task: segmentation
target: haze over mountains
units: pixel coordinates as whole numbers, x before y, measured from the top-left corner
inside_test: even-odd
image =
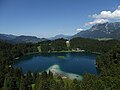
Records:
[[[61,38],[67,39],[71,39],[76,37],[89,38],[97,39],[104,38],[108,38],[120,40],[120,22],[116,22],[112,23],[107,22],[107,23],[100,24],[96,24],[91,27],[91,28],[87,30],[81,31],[78,33],[72,36],[60,35],[55,36],[54,39],[58,39],[58,37]]]
[[[71,37],[71,36],[60,34],[58,35],[57,35],[53,37],[50,38],[50,40],[53,40],[61,38],[68,39],[68,41]]]
[[[89,38],[97,39],[104,38],[108,38],[120,40],[120,22],[108,23],[108,22],[106,23],[93,25],[90,29],[82,31],[72,36],[64,35],[62,34],[54,36],[56,37],[48,38],[51,40],[53,40],[61,38],[68,39],[68,40],[76,37]],[[48,39],[42,38],[38,38],[34,36],[23,36],[25,35],[20,36],[10,35],[4,34],[0,34],[0,39],[3,40],[4,40],[15,43],[20,43],[24,42],[26,43],[30,42],[35,43],[43,41],[48,40]]]
[[[30,43],[35,43],[47,40],[48,39],[42,38],[38,38],[34,36],[26,36],[22,35],[20,36],[12,35],[4,34],[0,34],[0,39],[3,40],[13,43],[27,43],[32,42]]]

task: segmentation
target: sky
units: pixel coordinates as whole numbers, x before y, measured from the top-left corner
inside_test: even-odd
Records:
[[[45,37],[46,38],[52,37],[59,34],[72,35],[76,34],[76,33],[89,28],[93,25],[98,23],[113,22],[120,21],[120,0],[0,0],[0,33],[6,34],[21,35],[25,35],[36,36],[41,38]]]

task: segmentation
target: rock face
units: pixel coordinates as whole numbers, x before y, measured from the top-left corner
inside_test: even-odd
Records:
[[[120,22],[110,23],[106,22],[108,23],[100,24],[93,25],[90,29],[83,31],[82,31],[74,35],[73,38],[76,37],[91,38],[108,38],[119,39],[120,41]]]

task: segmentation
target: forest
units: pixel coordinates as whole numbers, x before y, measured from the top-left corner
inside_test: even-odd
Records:
[[[24,43],[14,44],[8,43],[4,41],[0,41],[0,89],[3,90],[119,90],[120,86],[119,84],[120,82],[120,41],[115,40],[101,41],[93,39],[75,38],[70,40],[70,48],[67,47],[66,42],[68,40],[63,39],[59,39],[51,41],[45,41],[34,44],[32,43]],[[23,68],[18,68],[14,69],[12,66],[13,62],[17,59],[14,58],[20,57],[27,54],[36,53],[46,53],[54,51],[65,51],[75,49],[77,48],[83,49],[89,52],[99,52],[102,54],[98,55],[98,56],[96,60],[97,69],[100,71],[99,75],[95,75],[87,73],[86,72],[83,76],[83,80],[81,81],[75,80],[77,79],[71,80],[67,79],[63,79],[59,76],[54,77],[52,72],[50,70],[49,73],[48,73],[44,71],[40,74],[36,71],[32,74],[30,70],[27,71],[25,75],[23,74],[22,69]],[[39,52],[38,48],[40,45],[41,52]]]

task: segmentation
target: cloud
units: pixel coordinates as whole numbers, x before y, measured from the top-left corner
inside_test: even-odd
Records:
[[[115,21],[120,20],[120,6],[118,6],[118,8],[116,10],[112,11],[105,11],[105,10],[100,12],[100,14],[96,14],[90,15],[88,16],[90,17],[96,20],[89,22],[85,23],[85,25],[91,25],[99,23],[105,23],[109,21],[113,21],[111,20]]]
[[[79,32],[84,30],[82,28],[78,28],[77,30],[76,28],[76,31],[80,31]]]
[[[107,19],[96,19],[93,21],[85,23],[85,26],[97,24],[100,24],[101,22],[101,24],[104,23],[109,22],[109,20]]]
[[[120,19],[120,6],[118,6],[118,8],[114,11],[113,12],[109,11],[103,11],[99,14],[96,14],[92,15],[92,18],[96,18],[101,19],[101,18],[108,19]]]

